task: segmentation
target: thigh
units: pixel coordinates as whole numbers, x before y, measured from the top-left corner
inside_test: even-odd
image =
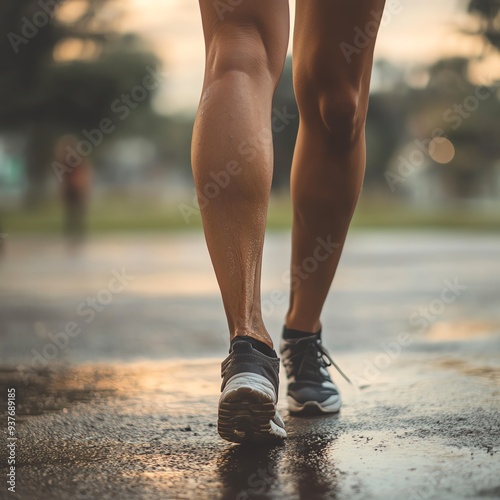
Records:
[[[272,71],[278,69],[281,73],[288,44],[289,30],[289,9],[288,0],[199,0],[206,47],[207,63],[212,64],[225,63],[239,65],[242,59],[257,62],[264,56]]]
[[[300,83],[306,81],[311,85],[317,84],[321,88],[354,88],[367,96],[371,72],[375,42],[384,6],[386,0],[297,0],[293,47],[295,79]]]

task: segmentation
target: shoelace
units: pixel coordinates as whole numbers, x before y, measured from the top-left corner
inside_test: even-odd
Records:
[[[297,352],[289,357],[290,361],[285,364],[288,366],[292,365],[291,360],[299,356],[303,356],[301,362],[297,371],[297,375],[300,375],[305,365],[306,360],[311,361],[307,355],[308,351],[312,351],[311,354],[317,356],[321,366],[325,368],[332,365],[337,371],[349,384],[353,385],[352,381],[348,377],[333,360],[326,349],[322,345],[321,341],[318,339],[310,340],[312,339],[300,339],[296,344],[300,344],[300,342],[307,342],[308,344],[305,350],[301,347],[299,352]]]

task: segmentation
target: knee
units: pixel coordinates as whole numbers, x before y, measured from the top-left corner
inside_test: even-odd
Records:
[[[217,80],[237,74],[259,82],[268,81],[276,86],[281,75],[285,54],[280,57],[279,51],[273,47],[268,47],[257,27],[232,26],[219,29],[213,36],[207,48],[206,75],[207,80]]]
[[[359,97],[359,93],[354,89],[333,90],[331,87],[320,92],[318,98],[318,111],[321,123],[327,133],[331,136],[334,141],[348,146],[358,142],[364,129],[365,119],[364,113],[360,108]]]
[[[295,91],[300,114],[301,122],[305,124],[320,130],[322,134],[326,135],[330,144],[337,149],[348,149],[359,143],[364,131],[366,116],[366,105],[359,84],[345,81],[341,81],[337,78],[326,78],[318,79],[314,78],[295,78]]]

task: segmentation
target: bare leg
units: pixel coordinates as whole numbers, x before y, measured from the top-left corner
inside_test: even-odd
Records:
[[[281,74],[286,54],[289,30],[288,0],[257,0],[245,1],[223,12],[217,10],[214,0],[200,0],[206,48],[206,67],[202,94],[193,134],[192,161],[194,177],[201,209],[206,240],[221,292],[230,332],[231,339],[238,334],[251,336],[272,346],[272,342],[262,320],[260,305],[260,280],[262,251],[272,174],[272,138],[270,122],[273,95]]]
[[[294,37],[294,83],[300,114],[300,127],[292,166],[291,189],[294,212],[292,240],[292,279],[290,307],[286,317],[287,328],[310,332],[320,330],[320,314],[336,270],[349,225],[361,188],[365,165],[365,136],[364,132],[373,54],[378,23],[373,13],[382,11],[385,0],[341,1],[297,0],[297,7]],[[357,53],[352,53],[350,62],[343,52],[341,44],[346,43],[354,46],[355,26],[368,34],[368,44]]]

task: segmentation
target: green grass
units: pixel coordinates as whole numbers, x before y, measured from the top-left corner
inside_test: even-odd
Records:
[[[428,208],[418,208],[403,204],[396,204],[382,205],[370,203],[360,203],[353,219],[353,227],[369,228],[416,229],[451,229],[496,231],[500,230],[500,211],[493,211],[488,212],[468,209],[461,207],[451,207],[438,209],[434,207]]]
[[[380,204],[363,202],[358,205],[352,227],[369,228],[405,229],[410,228],[445,228],[485,230],[498,231],[500,227],[500,211],[482,212],[460,209],[419,209],[403,204]],[[89,212],[89,229],[91,233],[110,232],[145,231],[189,230],[202,227],[199,213],[189,216],[188,224],[184,219],[177,205],[163,205],[152,200],[133,201],[123,198],[116,198],[93,204]],[[5,211],[0,218],[0,232],[11,234],[20,233],[56,233],[61,230],[63,219],[61,207],[53,203],[31,211],[21,210]],[[288,199],[274,197],[271,201],[268,216],[268,228],[272,230],[289,229],[291,224],[291,205]]]

